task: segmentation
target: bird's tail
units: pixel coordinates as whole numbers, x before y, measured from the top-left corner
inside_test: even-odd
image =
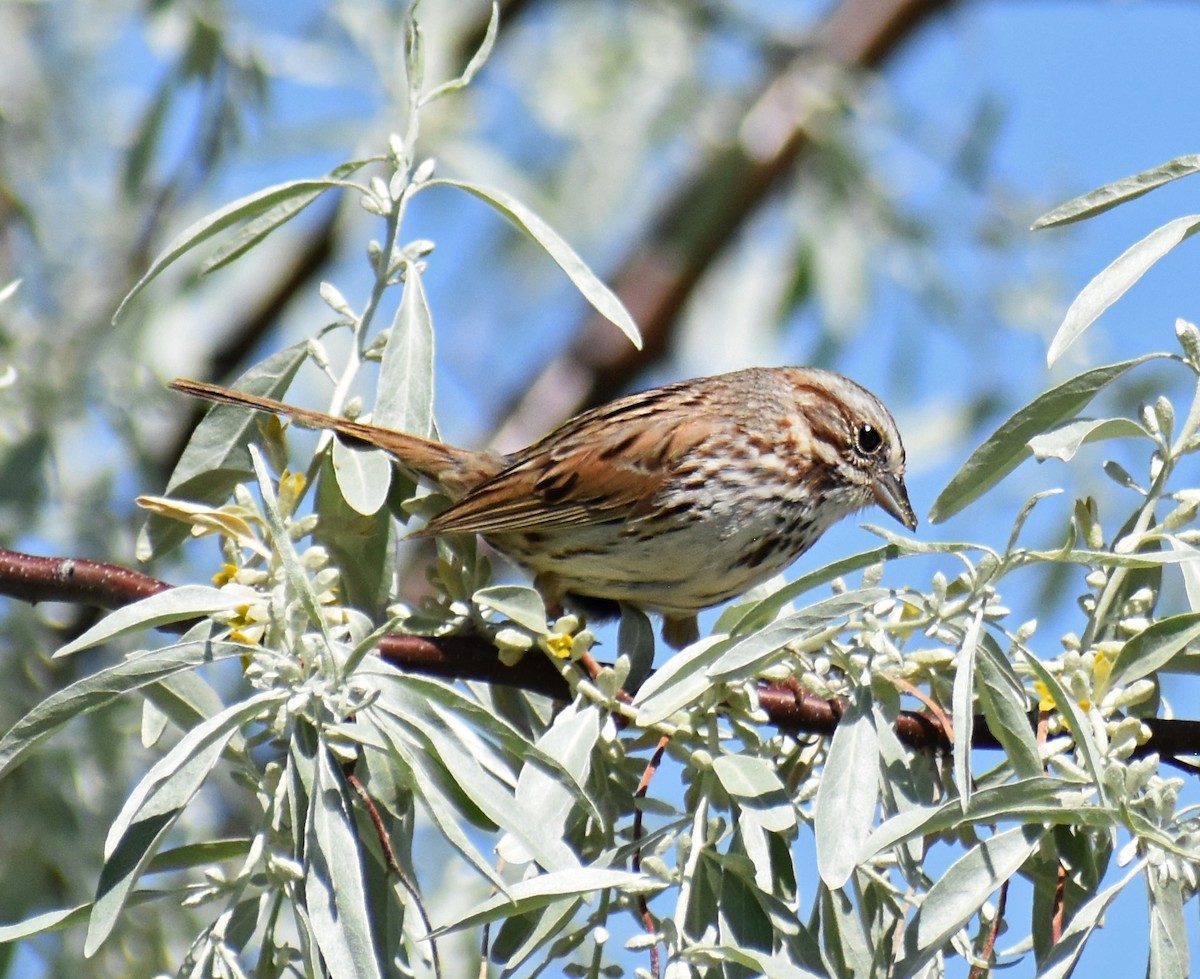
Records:
[[[190,396],[219,403],[284,415],[303,427],[332,430],[351,443],[379,448],[393,455],[405,468],[442,486],[452,497],[457,498],[502,467],[502,457],[492,453],[471,451],[403,432],[295,406],[270,398],[185,378],[177,378],[168,387]]]

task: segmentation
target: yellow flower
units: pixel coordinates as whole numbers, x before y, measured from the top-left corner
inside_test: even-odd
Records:
[[[556,633],[544,638],[545,647],[549,653],[557,658],[564,659],[568,658],[571,654],[573,646],[573,638],[570,634],[562,633]]]

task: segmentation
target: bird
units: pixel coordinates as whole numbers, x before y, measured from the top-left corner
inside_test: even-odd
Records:
[[[528,447],[512,453],[469,449],[195,380],[177,378],[169,387],[193,397],[286,416],[303,427],[332,430],[350,445],[383,449],[405,470],[436,485],[453,502],[411,536],[476,534],[534,577],[534,585],[552,605],[572,607],[596,617],[616,614],[621,602],[663,617],[663,640],[679,649],[698,639],[697,613],[736,597],[787,568],[834,523],[875,503],[910,531],[918,525],[905,483],[906,454],[897,425],[883,402],[857,382],[828,369],[790,366],[751,368],[653,387],[577,414]]]

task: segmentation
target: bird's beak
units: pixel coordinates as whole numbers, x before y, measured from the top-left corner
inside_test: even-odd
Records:
[[[914,530],[918,522],[908,496],[903,477],[890,473],[877,474],[871,487],[874,498],[879,505],[909,530]]]

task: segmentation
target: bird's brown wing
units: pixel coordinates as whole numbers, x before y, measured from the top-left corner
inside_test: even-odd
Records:
[[[548,528],[592,525],[645,514],[656,494],[693,449],[720,428],[723,420],[698,401],[663,397],[663,390],[636,396],[585,413],[513,457],[511,466],[485,481],[429,523],[420,533],[421,537],[452,533],[496,534]]]

